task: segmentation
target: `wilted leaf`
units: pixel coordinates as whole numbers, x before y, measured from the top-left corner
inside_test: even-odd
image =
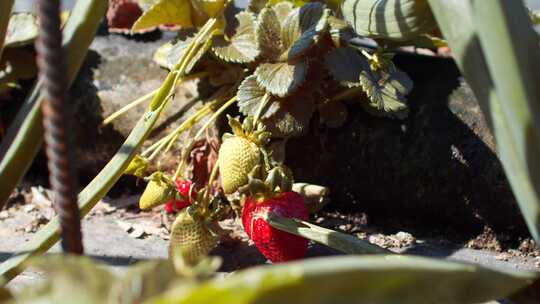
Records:
[[[330,72],[336,81],[337,81],[342,85],[348,87],[355,87],[360,86],[360,74],[364,71],[370,72],[369,63],[365,57],[360,55],[355,49],[348,47],[344,47],[342,48],[336,48],[331,50],[326,56],[325,61],[326,67]]]
[[[134,24],[131,31],[135,31],[158,26],[162,24],[173,24],[185,27],[189,27],[193,26],[191,12],[191,4],[189,0],[160,0],[143,13],[143,14]]]
[[[239,108],[240,112],[247,116],[255,116],[258,109],[260,105],[262,99],[266,93],[266,90],[257,83],[255,75],[251,75],[246,78],[241,84],[238,89],[238,93],[237,94],[238,100],[237,104]],[[272,97],[271,95],[266,107],[262,110],[260,118],[267,118],[276,113],[279,108],[279,102],[278,98]]]
[[[168,56],[168,66],[171,70],[178,62],[182,57],[195,37],[195,35],[191,35],[177,41],[173,44]],[[212,39],[207,39],[202,47],[198,49],[197,53],[195,53],[191,60],[187,65],[185,71],[186,74],[191,72],[191,71],[196,64],[206,53],[210,48],[212,43]]]
[[[283,42],[283,46],[286,51],[287,59],[292,59],[302,55],[316,43],[327,28],[327,20],[329,12],[322,3],[314,2],[305,5],[292,11],[287,17],[283,23],[281,31],[281,37]]]
[[[270,60],[277,60],[282,52],[281,34],[281,30],[280,21],[275,11],[271,8],[264,8],[258,16],[258,20],[256,30],[256,34],[258,39],[260,51],[262,56]]]
[[[4,47],[14,47],[23,45],[31,43],[38,35],[38,28],[37,21],[36,17],[29,13],[16,13],[11,16],[8,26],[5,39]]]
[[[296,91],[301,84],[305,81],[308,68],[306,61],[300,61],[294,64],[289,62],[277,63],[265,63],[258,66],[254,73],[257,77],[257,82],[270,93],[279,97],[284,97],[290,95]]]
[[[64,303],[68,298],[70,303],[106,303],[109,292],[113,283],[116,278],[109,272],[95,263],[87,257],[58,255],[51,255],[38,258],[30,264],[46,272],[48,280],[39,286],[33,286],[24,290],[16,296],[18,302],[25,303]]]
[[[262,120],[268,131],[271,131],[273,137],[290,137],[299,136],[305,133],[309,128],[309,122],[316,108],[315,102],[312,96],[307,92],[301,92],[287,98],[279,100],[279,109],[270,118]]]
[[[348,113],[347,108],[342,102],[336,101],[331,101],[319,106],[318,110],[321,122],[331,128],[337,128],[343,125],[347,117]]]
[[[405,118],[409,112],[405,97],[412,89],[412,82],[408,76],[403,72],[396,70],[388,74],[384,71],[376,72],[362,72],[360,78],[362,87],[369,98],[370,101],[365,108],[369,112],[375,115],[394,117],[401,119]]]
[[[196,288],[186,291],[171,293],[158,298],[150,303],[187,303],[191,304],[206,303],[220,304],[231,303],[239,304],[256,303],[332,304],[339,303],[480,303],[503,298],[530,284],[538,277],[538,273],[528,272],[523,273],[498,271],[469,264],[423,257],[388,255],[347,256],[316,258],[295,262],[269,266],[260,266],[237,272],[225,278],[211,280]]]
[[[220,58],[226,61],[240,63],[246,63],[254,61],[259,53],[258,43],[255,31],[255,17],[250,12],[241,12],[236,15],[235,24],[227,23],[225,30],[225,35],[215,36],[213,39],[213,52]]]

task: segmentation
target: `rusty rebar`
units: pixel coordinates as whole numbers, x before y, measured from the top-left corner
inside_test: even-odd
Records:
[[[40,21],[39,35],[36,44],[38,69],[43,86],[42,95],[43,100],[42,105],[45,145],[48,162],[49,180],[54,196],[53,200],[60,220],[61,245],[64,252],[82,254],[83,250],[80,219],[76,196],[74,190],[74,175],[72,174],[69,138],[67,132],[69,128],[69,119],[66,100],[67,78],[67,70],[64,53],[62,46],[62,35],[60,27],[60,0],[39,0],[37,8],[38,17]]]

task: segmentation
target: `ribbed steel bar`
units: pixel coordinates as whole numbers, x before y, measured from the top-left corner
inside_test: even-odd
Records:
[[[79,212],[74,188],[74,177],[72,173],[69,137],[67,133],[69,129],[69,119],[66,100],[67,78],[65,57],[62,47],[62,35],[60,27],[60,0],[39,0],[37,8],[38,17],[40,21],[39,35],[35,45],[38,54],[37,61],[39,69],[40,78],[43,84],[42,96],[43,100],[42,106],[45,144],[48,161],[49,179],[51,187],[54,193],[54,202],[60,221],[61,244],[64,252],[82,255],[83,251]]]

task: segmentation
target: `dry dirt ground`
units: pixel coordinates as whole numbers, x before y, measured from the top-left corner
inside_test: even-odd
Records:
[[[85,254],[90,256],[120,270],[140,260],[167,258],[168,228],[174,216],[166,216],[163,209],[158,208],[150,212],[141,212],[137,206],[139,195],[130,195],[117,198],[105,198],[82,220]],[[333,212],[323,212],[312,217],[311,221],[319,225],[355,235],[396,252],[465,261],[507,269],[524,270],[540,270],[540,251],[531,240],[524,240],[518,248],[503,248],[499,242],[487,232],[478,237],[463,244],[458,244],[442,238],[421,239],[406,231],[388,233],[388,229],[370,226],[365,214],[346,215]],[[50,220],[55,214],[52,204],[49,190],[39,186],[24,185],[13,194],[7,207],[0,214],[0,261],[4,261],[30,240],[36,231]],[[225,228],[231,230],[230,237],[223,240],[213,254],[222,256],[225,261],[221,271],[230,271],[268,262],[249,241],[243,232],[239,221],[227,220],[220,223]],[[43,279],[44,274],[33,270],[27,270],[7,285],[15,291]],[[318,244],[310,244],[308,256],[334,255],[341,253]],[[59,252],[61,248],[57,245],[48,252]]]

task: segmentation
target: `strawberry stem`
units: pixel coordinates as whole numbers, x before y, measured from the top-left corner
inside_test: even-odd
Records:
[[[315,225],[305,221],[283,217],[271,212],[265,216],[265,221],[273,227],[280,230],[305,238],[343,252],[349,254],[392,254],[393,252],[348,234],[342,233]]]
[[[262,112],[262,111],[270,99],[270,97],[269,93],[265,93],[265,94],[261,100],[258,108],[254,118],[253,123],[254,128],[256,128],[257,124],[258,121]]]

